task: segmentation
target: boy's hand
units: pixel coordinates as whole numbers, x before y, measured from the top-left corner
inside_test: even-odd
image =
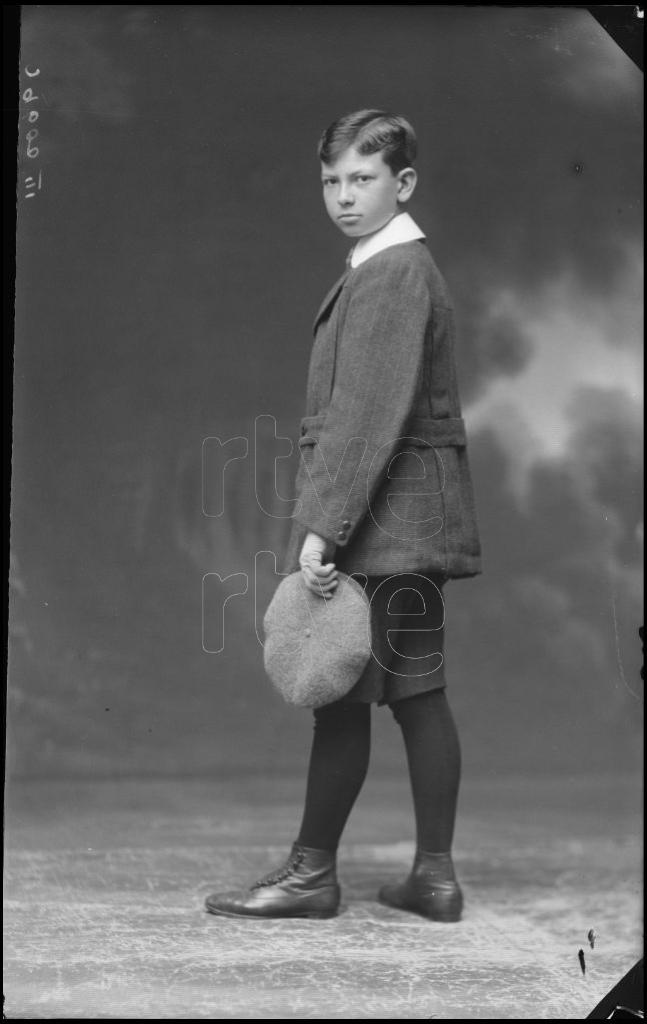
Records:
[[[308,532],[300,553],[299,560],[304,581],[310,591],[329,600],[338,584],[337,571],[333,561],[336,545],[312,532]]]

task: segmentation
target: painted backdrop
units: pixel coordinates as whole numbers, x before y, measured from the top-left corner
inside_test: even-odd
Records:
[[[419,186],[411,208],[454,295],[460,335],[459,368],[484,551],[484,575],[447,587],[447,673],[463,740],[465,772],[636,771],[639,759],[642,520],[641,289],[642,85],[640,72],[584,9],[408,6],[24,5],[22,19],[13,473],[9,715],[9,766],[20,775],[101,775],[300,770],[310,742],[310,715],[283,705],[264,677],[258,632],[289,528],[291,493],[314,310],[343,265],[348,245],[323,212],[315,148],[320,131],[339,113],[365,106],[386,107],[408,115],[420,134]],[[400,738],[386,708],[376,712],[375,764],[401,770]]]

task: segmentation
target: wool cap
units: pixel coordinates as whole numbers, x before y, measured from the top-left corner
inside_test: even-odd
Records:
[[[312,592],[305,583],[300,570],[285,577],[277,587],[264,616],[264,667],[274,686],[287,702],[298,706],[316,708],[343,697],[358,680],[369,659],[371,651],[370,602],[362,587],[355,579],[340,571],[337,576],[338,582],[332,597],[327,599]]]

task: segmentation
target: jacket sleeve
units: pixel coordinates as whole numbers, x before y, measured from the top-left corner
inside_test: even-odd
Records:
[[[301,524],[340,547],[349,543],[365,518],[399,444],[415,402],[424,363],[425,338],[431,311],[431,295],[423,269],[418,262],[394,253],[392,249],[373,257],[355,271],[352,289],[338,339],[335,375],[331,400],[314,443],[301,448],[306,470],[300,494],[301,506],[295,517]]]

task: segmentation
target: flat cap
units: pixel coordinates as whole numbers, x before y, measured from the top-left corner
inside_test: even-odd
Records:
[[[338,570],[338,585],[329,599],[316,595],[306,585],[300,570],[285,577],[277,587],[264,616],[264,667],[274,686],[287,702],[298,706],[316,708],[343,697],[358,680],[370,657],[371,649],[370,603],[360,583]]]

